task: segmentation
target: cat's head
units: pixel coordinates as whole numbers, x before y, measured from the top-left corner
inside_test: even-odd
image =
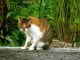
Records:
[[[29,29],[31,26],[31,19],[29,18],[18,18],[18,27],[22,30],[20,31],[25,31],[25,29]]]

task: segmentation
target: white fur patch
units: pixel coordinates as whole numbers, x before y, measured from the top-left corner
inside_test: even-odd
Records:
[[[42,38],[43,35],[38,26],[37,26],[33,24],[31,24],[31,28],[30,26],[29,30],[26,31],[32,36],[33,40],[34,44],[35,43],[41,38]]]
[[[27,29],[26,27],[25,31],[29,30]]]
[[[38,50],[42,50],[44,48],[35,48]]]
[[[27,49],[25,46],[23,47],[20,48],[22,49]]]
[[[34,50],[34,44],[32,44],[29,48],[29,50]]]
[[[29,30],[31,31],[31,36],[33,33],[33,36],[38,36],[40,39],[43,35],[41,31],[40,31],[39,27],[33,24],[31,24],[31,26]]]
[[[38,42],[37,45],[37,47],[41,48],[46,44],[42,42]]]
[[[37,48],[35,49],[40,50],[42,50],[44,45],[46,44],[42,42],[38,42],[37,44]]]

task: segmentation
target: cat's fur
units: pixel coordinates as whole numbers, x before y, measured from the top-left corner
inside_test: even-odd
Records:
[[[24,47],[22,47],[22,49],[26,49],[27,48],[29,43],[31,42],[32,44],[29,48],[29,50],[36,50],[34,49],[39,50],[48,49],[52,41],[52,35],[53,37],[52,29],[48,21],[46,20],[45,19],[32,17],[31,16],[27,18],[18,18],[18,27],[22,30],[20,31],[24,31],[26,35],[27,39],[26,37],[26,41]]]

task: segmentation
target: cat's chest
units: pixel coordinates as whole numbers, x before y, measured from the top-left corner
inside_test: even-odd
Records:
[[[31,26],[27,31],[30,35],[34,36],[38,36],[42,37],[43,35],[43,33],[41,32],[39,27],[34,24],[31,24]]]

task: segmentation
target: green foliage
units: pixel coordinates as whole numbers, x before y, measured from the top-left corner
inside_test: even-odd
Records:
[[[14,42],[11,38],[11,36],[6,36],[5,39],[11,43],[7,45],[9,45],[14,46]]]
[[[75,28],[74,27],[74,22],[76,22],[78,26],[78,31],[80,31],[80,23],[79,25],[80,21],[80,0],[69,0],[68,3],[68,14],[67,11],[66,3],[67,5],[66,1],[68,0],[54,0],[56,1],[52,0],[42,0],[42,3],[41,0],[35,0],[33,4],[29,1],[25,0],[20,0],[20,3],[18,3],[18,0],[14,1],[16,0],[6,0],[7,4],[8,10],[6,18],[7,18],[7,23],[5,25],[6,31],[6,33],[7,31],[6,36],[4,36],[0,35],[1,36],[0,45],[15,46],[19,46],[23,45],[26,38],[25,34],[24,33],[19,31],[17,24],[17,20],[20,16],[22,18],[30,16],[39,17],[44,18],[48,20],[52,26],[54,33],[56,33],[57,39],[60,38],[64,39],[64,37],[68,35],[70,35],[67,37],[71,38],[72,35],[71,35]],[[77,38],[76,42],[80,42],[78,39],[80,38]],[[0,14],[0,21],[2,18],[1,19],[2,15]],[[12,1],[14,2],[16,3],[12,3]],[[66,35],[66,31],[68,34]],[[69,29],[69,33],[68,31]],[[54,37],[55,39],[55,36]]]
[[[76,43],[77,47],[80,47],[80,37],[79,35],[76,39]]]

